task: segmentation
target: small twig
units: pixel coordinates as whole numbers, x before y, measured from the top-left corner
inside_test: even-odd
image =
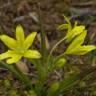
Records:
[[[62,76],[61,75],[59,72],[55,70],[54,73],[55,71],[55,73],[58,77],[59,78],[61,79]]]
[[[8,71],[8,69],[4,68],[0,68],[0,70]]]
[[[37,23],[39,22],[37,15],[35,12],[30,12],[26,15],[20,16],[13,19],[13,22],[16,22],[21,21],[27,18],[29,18],[29,17]]]
[[[89,1],[91,2],[82,3],[76,4],[71,5],[74,7],[81,7],[85,8],[86,7],[90,7],[94,5],[96,5],[93,1]]]

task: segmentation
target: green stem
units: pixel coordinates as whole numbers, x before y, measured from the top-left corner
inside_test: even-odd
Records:
[[[64,38],[63,38],[54,45],[49,54],[47,61],[49,64],[51,56],[53,52],[56,48],[56,47],[62,43],[66,38],[65,36]]]
[[[43,68],[42,63],[35,60],[31,60],[32,63],[36,68],[38,72],[38,81],[35,85],[35,90],[38,95],[43,94],[40,92],[45,90],[43,89],[46,77],[46,71],[44,67]]]
[[[40,20],[39,23],[41,35],[41,50],[42,56],[42,60],[43,66],[45,64],[46,54],[46,46],[45,37],[45,33],[43,29],[44,29],[43,26],[43,24],[41,14],[40,4],[38,4],[38,8],[39,20]]]

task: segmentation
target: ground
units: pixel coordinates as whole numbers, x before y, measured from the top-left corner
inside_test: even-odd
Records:
[[[39,20],[38,17],[40,13],[42,17],[43,27],[45,29],[43,29],[46,34],[46,38],[48,39],[48,43],[49,47],[53,47],[51,46],[62,37],[66,32],[61,32],[57,29],[58,25],[59,25],[65,22],[65,21],[62,15],[64,14],[65,15],[69,17],[70,17],[72,24],[76,20],[81,24],[85,25],[88,30],[88,35],[85,43],[96,44],[96,38],[95,40],[96,32],[96,1],[94,0],[50,0],[0,0],[0,34],[7,34],[10,36],[14,37],[15,35],[15,31],[16,25],[21,24],[24,28],[26,36],[27,34],[32,32],[33,31],[37,31],[39,34],[40,32]],[[1,68],[0,69],[0,96],[26,96],[26,93],[21,85],[15,77],[13,79],[13,77],[7,69]],[[85,57],[81,56],[77,59],[79,57],[74,56],[76,57],[72,56],[70,57],[72,62],[70,62],[70,60],[68,57],[69,63],[72,63],[73,65],[75,65],[68,69],[69,71],[69,73],[66,73],[66,75],[73,71],[77,72],[80,71],[85,70],[86,68],[96,67],[96,63],[95,56],[96,55],[95,50],[94,52],[87,55]],[[91,96],[90,94],[95,94],[95,95],[91,95],[93,96],[96,96],[96,83],[96,76],[94,75],[90,76],[91,80],[87,80],[87,82],[81,82],[82,84],[74,90],[75,91],[71,90],[68,94],[67,92],[67,96]],[[59,52],[56,51],[56,54],[60,54],[64,49],[66,46],[63,45],[65,44],[61,44],[59,50]],[[6,50],[6,46],[4,46],[1,42],[0,45],[0,52],[4,52]],[[39,50],[40,45],[39,47],[38,41],[35,41],[35,48],[36,46]],[[84,85],[84,88],[80,88],[81,85]],[[39,8],[40,6],[40,10],[38,10]],[[86,65],[85,63],[86,61]],[[88,86],[87,84],[88,82]],[[85,86],[86,84],[86,88]]]

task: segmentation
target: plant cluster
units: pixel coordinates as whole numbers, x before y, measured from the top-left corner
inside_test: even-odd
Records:
[[[87,32],[84,25],[77,25],[77,23],[76,21],[73,27],[72,25],[69,18],[65,16],[64,17],[66,21],[66,23],[65,24],[61,24],[58,28],[60,30],[65,30],[67,31],[66,35],[55,44],[51,49],[47,49],[46,47],[45,36],[46,36],[45,32],[42,31],[41,34],[41,50],[38,51],[30,48],[34,41],[37,34],[38,34],[37,32],[33,32],[25,38],[24,31],[21,25],[18,25],[16,28],[16,39],[14,39],[8,36],[3,34],[0,36],[0,40],[9,48],[7,52],[3,53],[0,54],[0,65],[1,65],[6,68],[21,80],[29,94],[28,96],[64,96],[63,93],[64,92],[69,89],[79,80],[88,75],[88,73],[84,73],[83,76],[77,73],[72,75],[67,78],[66,79],[63,75],[60,80],[51,81],[53,82],[46,88],[46,82],[48,78],[49,75],[57,69],[60,68],[62,69],[64,66],[68,64],[67,61],[66,56],[73,55],[84,55],[89,52],[96,49],[96,46],[92,45],[84,45],[84,40],[86,36]],[[24,74],[16,64],[17,63],[20,61],[22,61],[22,58],[28,58],[29,62],[30,62],[34,65],[36,69],[38,74],[37,75],[38,77],[35,84],[32,84],[32,82],[29,78],[29,77]],[[55,50],[62,42],[65,42],[69,44],[69,45],[64,52],[65,53],[62,53],[57,56],[56,57],[53,53]],[[3,60],[5,60],[6,59],[5,63]]]

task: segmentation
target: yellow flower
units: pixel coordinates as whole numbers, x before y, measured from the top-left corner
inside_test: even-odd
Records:
[[[81,34],[74,39],[65,52],[65,54],[79,55],[83,55],[95,49],[96,49],[96,46],[92,45],[82,45],[86,36],[87,32],[87,30],[84,30]]]
[[[72,30],[68,31],[67,35],[66,33],[66,38],[69,43],[73,38],[74,38],[79,35],[85,30],[85,26],[81,25],[79,26],[75,26]]]
[[[60,30],[68,29],[69,32],[72,28],[72,26],[69,18],[64,15],[63,16],[66,22],[67,23],[59,25],[58,28]]]
[[[9,50],[7,52],[0,54],[0,60],[7,59],[7,63],[10,64],[18,62],[22,57],[31,58],[35,58],[33,59],[38,58],[42,57],[41,56],[41,54],[36,50],[32,50],[28,48],[32,45],[37,33],[38,32],[33,32],[25,38],[24,31],[22,27],[23,26],[18,25],[16,28],[16,40],[6,35],[2,35],[0,36],[1,42],[2,40],[4,44],[8,47],[9,47]]]
[[[75,21],[74,27],[72,27],[70,19],[64,15],[64,18],[67,23],[63,24],[62,24],[57,28],[60,30],[68,29],[68,31],[65,37],[67,42],[68,42],[72,41],[75,37],[79,35],[85,30],[85,26],[83,25],[81,25],[77,26],[77,21]]]

